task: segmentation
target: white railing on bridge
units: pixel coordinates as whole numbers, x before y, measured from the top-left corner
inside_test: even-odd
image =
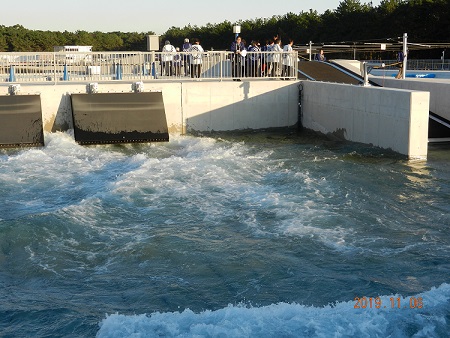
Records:
[[[178,80],[182,79],[186,80],[209,79],[214,80],[235,79],[297,79],[298,57],[297,52],[248,52],[245,57],[236,57],[233,53],[225,51],[210,51],[197,55],[182,52],[172,53],[150,52],[86,52],[56,53],[45,52],[41,53],[0,53],[0,82],[45,82],[64,83],[68,81],[79,82],[123,81]]]

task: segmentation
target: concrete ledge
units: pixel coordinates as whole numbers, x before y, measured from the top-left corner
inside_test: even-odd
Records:
[[[401,154],[406,155],[411,159],[423,159],[427,157],[428,139],[429,92],[414,92],[405,90],[357,86],[321,82],[303,81],[302,107],[303,111],[303,119],[302,123],[304,127],[327,134],[332,133],[341,138],[351,141],[364,143],[395,151]]]

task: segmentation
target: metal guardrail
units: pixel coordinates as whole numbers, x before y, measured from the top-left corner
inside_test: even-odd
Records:
[[[217,80],[232,79],[236,80],[244,78],[258,79],[297,79],[298,57],[297,52],[248,52],[245,57],[235,56],[232,52],[222,51],[211,51],[195,55],[187,52],[168,53],[154,52],[89,52],[51,53],[47,52],[39,53],[0,53],[0,82],[19,83],[31,83],[52,82],[56,83],[77,82],[134,81],[195,79],[208,79]]]
[[[434,59],[407,59],[407,70],[431,70],[436,71],[441,70],[450,71],[450,60]],[[375,64],[380,64],[384,63],[386,65],[386,69],[399,69],[393,65],[399,62],[396,60],[368,60],[367,62]]]

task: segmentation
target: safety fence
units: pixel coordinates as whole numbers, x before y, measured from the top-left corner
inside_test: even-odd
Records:
[[[91,82],[114,81],[181,80],[197,80],[202,79],[221,80],[228,79],[239,80],[244,78],[259,79],[296,79],[298,67],[298,52],[247,52],[245,56],[238,55],[227,51],[209,51],[201,53],[178,52],[174,53],[150,52],[87,52],[53,53],[49,52],[35,53],[0,53],[0,82],[22,83],[27,82]]]
[[[431,70],[436,71],[441,70],[450,71],[450,60],[434,59],[407,59],[407,69],[412,70]],[[399,62],[396,60],[371,60],[367,62],[369,62],[372,64],[380,64],[384,63],[386,65],[386,69],[397,69],[396,66]]]

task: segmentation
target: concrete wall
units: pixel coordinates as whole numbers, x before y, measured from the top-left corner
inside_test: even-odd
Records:
[[[154,82],[144,83],[144,91],[162,91],[169,131],[173,134],[197,131],[219,131],[268,128],[292,126],[298,122],[298,81],[227,81],[223,82],[205,81],[187,81],[185,82]],[[72,129],[73,125],[70,98],[70,93],[87,93],[87,83],[51,84],[21,84],[21,90],[19,95],[34,94],[41,94],[43,122],[44,131],[52,131]],[[98,83],[99,92],[130,92],[132,83],[120,82],[116,83]],[[8,85],[0,86],[0,95],[6,95],[8,91]]]
[[[362,67],[362,62],[358,60],[338,59],[334,59],[329,62],[334,63],[341,66],[358,75],[363,76]]]
[[[183,117],[186,122],[187,131],[220,131],[250,129],[256,129],[291,126],[295,125],[298,120],[298,105],[299,93],[298,82],[288,81],[246,81],[242,82],[221,82],[200,83],[193,85],[189,83],[183,83],[182,98]]]
[[[303,81],[302,107],[303,115],[303,126],[307,128],[327,134],[331,133],[338,137],[351,141],[369,144],[383,148],[391,149],[412,159],[422,159],[427,157],[428,135],[429,93],[374,87],[368,87],[329,83],[307,81]]]
[[[360,142],[390,149],[413,158],[425,158],[427,154],[428,130],[429,93],[387,88],[367,87],[332,83],[303,81],[303,122],[304,127],[327,134],[332,133],[350,141]],[[149,82],[144,84],[144,91],[162,91],[168,125],[170,134],[182,134],[192,132],[224,131],[286,127],[295,125],[298,120],[298,104],[299,82],[295,81],[222,81]],[[70,93],[86,93],[86,83],[71,83],[67,84],[21,84],[21,94],[41,94],[44,130],[48,132],[73,128]],[[116,83],[99,83],[99,92],[130,92],[132,83],[118,82]],[[0,95],[6,95],[9,87],[4,85],[0,87]]]
[[[430,104],[429,111],[439,115],[448,120],[450,120],[450,80],[427,79],[421,78],[416,79],[414,78],[408,78],[404,80],[394,79],[396,78],[376,77],[370,77],[371,80],[380,85],[390,88],[395,88],[430,92]]]

